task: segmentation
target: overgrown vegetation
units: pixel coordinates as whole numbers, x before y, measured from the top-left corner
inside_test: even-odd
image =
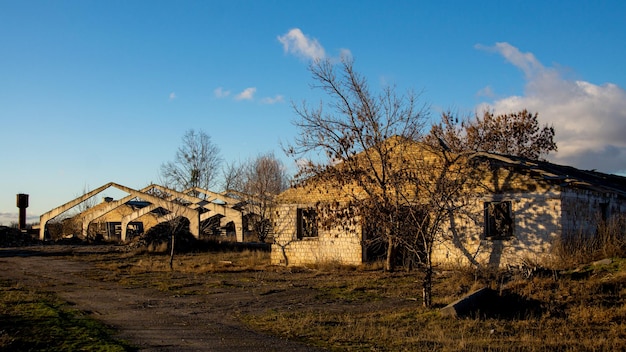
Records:
[[[433,279],[433,309],[424,308],[416,289],[421,283],[414,273],[399,270],[393,273],[383,272],[384,262],[360,266],[342,266],[331,263],[308,268],[269,266],[269,253],[252,249],[235,250],[216,246],[208,252],[177,255],[175,272],[171,273],[163,256],[143,252],[121,253],[113,252],[102,255],[79,257],[96,263],[100,269],[88,273],[97,278],[135,287],[150,287],[177,295],[196,295],[209,299],[213,294],[227,295],[248,292],[248,299],[238,297],[231,313],[252,329],[334,350],[364,350],[387,351],[414,350],[477,351],[491,350],[536,351],[621,350],[626,349],[626,260],[623,252],[608,261],[593,264],[573,265],[574,261],[562,262],[559,269],[537,268],[533,270],[478,271],[467,269],[452,271],[435,271]],[[442,317],[437,310],[473,290],[486,286],[494,289],[498,296],[489,307],[461,319]]]
[[[585,280],[572,273],[564,273],[558,278],[550,277],[514,278],[500,287],[501,297],[512,305],[505,310],[478,313],[473,317],[457,319],[443,317],[436,311],[409,304],[390,305],[380,304],[376,298],[393,285],[407,289],[398,278],[379,278],[373,285],[363,282],[332,287],[331,299],[342,299],[349,308],[344,310],[330,309],[323,303],[303,309],[293,305],[267,310],[261,314],[244,316],[244,320],[256,329],[288,338],[304,339],[317,345],[337,350],[368,350],[385,351],[416,350],[481,351],[487,350],[536,351],[623,350],[626,346],[625,272],[624,260],[621,260],[610,269],[601,267],[590,268]],[[447,273],[437,277],[434,287],[438,296],[448,300],[436,300],[439,307],[459,296],[459,288],[477,286],[485,278],[481,277],[476,281],[461,273]],[[384,292],[386,301],[396,297],[397,290]]]
[[[598,221],[597,232],[592,234],[581,232],[572,235],[567,238],[560,239],[554,246],[555,262],[550,264],[554,266],[568,267],[604,258],[626,256],[626,215],[612,216],[606,221]]]
[[[74,309],[50,294],[32,291],[12,282],[0,281],[0,350],[27,351],[130,351],[137,350],[125,342],[114,340],[111,336],[113,331],[99,322]]]
[[[428,308],[432,303],[433,252],[439,242],[452,238],[453,242],[464,243],[469,234],[455,229],[455,223],[477,222],[478,214],[471,214],[470,210],[487,188],[483,183],[487,172],[476,152],[495,152],[532,158],[542,157],[557,149],[554,139],[555,132],[552,126],[540,126],[537,115],[526,110],[498,116],[486,111],[483,116],[461,122],[450,114],[443,113],[440,122],[433,125],[429,133],[424,130],[429,121],[429,109],[418,104],[418,96],[411,92],[399,95],[393,87],[385,87],[378,93],[371,89],[366,78],[354,70],[352,57],[343,57],[339,63],[329,60],[312,61],[310,68],[315,88],[321,89],[328,96],[317,105],[304,103],[294,106],[298,134],[285,149],[288,155],[299,161],[300,170],[296,177],[296,185],[306,190],[291,196],[290,202],[302,209],[297,219],[308,218],[309,223],[316,224],[306,237],[318,237],[318,229],[329,234],[334,230],[357,236],[375,257],[385,256],[385,270],[393,272],[398,261],[411,261],[422,283],[423,303]],[[298,235],[283,232],[274,240],[285,250]],[[285,253],[284,263],[289,262]]]

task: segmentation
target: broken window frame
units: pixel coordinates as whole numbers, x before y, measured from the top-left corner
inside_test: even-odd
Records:
[[[505,240],[514,237],[514,218],[512,210],[512,205],[511,201],[492,201],[484,203],[484,239],[491,240]]]
[[[313,238],[317,238],[318,234],[317,213],[315,209],[311,208],[297,208],[297,239]]]

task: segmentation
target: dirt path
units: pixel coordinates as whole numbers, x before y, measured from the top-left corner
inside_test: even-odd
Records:
[[[245,292],[189,296],[172,296],[152,289],[123,287],[114,283],[97,281],[85,277],[83,273],[91,268],[91,264],[85,262],[73,261],[56,257],[59,253],[43,247],[23,249],[0,249],[0,278],[16,280],[25,286],[55,292],[58,296],[74,305],[78,309],[89,312],[97,319],[116,328],[119,332],[116,337],[124,339],[137,346],[143,351],[320,351],[315,348],[248,330],[234,318],[233,313],[238,309],[255,303],[255,298],[253,294]]]

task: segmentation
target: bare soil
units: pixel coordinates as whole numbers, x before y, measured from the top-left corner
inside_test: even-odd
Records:
[[[209,294],[179,295],[161,291],[154,288],[122,285],[117,280],[102,280],[100,276],[92,273],[99,270],[93,262],[76,260],[76,255],[107,251],[105,246],[34,246],[20,248],[0,249],[0,278],[16,281],[26,287],[55,293],[77,309],[90,313],[95,318],[118,330],[116,338],[124,339],[142,351],[315,351],[320,349],[295,341],[291,341],[253,331],[243,325],[237,318],[237,314],[259,312],[273,306],[282,306],[294,296],[303,297],[313,293],[304,288],[294,287],[294,290],[266,290],[262,292],[249,288],[221,286]]]

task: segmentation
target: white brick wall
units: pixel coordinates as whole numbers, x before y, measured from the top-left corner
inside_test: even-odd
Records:
[[[564,191],[561,198],[563,203],[563,235],[577,235],[583,233],[591,234],[594,233],[598,222],[601,218],[601,204],[604,203],[608,206],[607,211],[609,216],[626,212],[626,202],[613,195],[594,192],[583,190],[569,189]]]
[[[360,265],[363,259],[359,228],[351,227],[347,232],[337,228],[329,231],[318,227],[318,237],[297,239],[296,232],[296,219],[297,207],[304,208],[308,206],[302,205],[283,205],[277,208],[274,238],[276,242],[272,245],[271,258],[272,264],[302,265],[331,262],[347,265]]]
[[[560,187],[555,186],[550,189],[540,189],[534,192],[518,193],[513,192],[476,198],[467,215],[457,215],[454,220],[454,227],[447,226],[442,238],[435,245],[433,254],[434,262],[446,266],[465,266],[469,263],[494,266],[517,265],[527,262],[541,262],[549,260],[553,242],[562,236],[581,231],[592,233],[595,229],[600,209],[600,203],[609,203],[609,214],[626,213],[626,202],[610,195],[594,192],[567,188],[562,192]],[[339,230],[327,231],[319,230],[319,237],[297,240],[296,235],[296,208],[307,208],[305,204],[295,205],[282,205],[277,209],[275,243],[272,247],[271,260],[273,264],[303,265],[315,263],[334,262],[358,266],[364,260],[360,228],[352,228],[348,231]],[[484,240],[484,201],[510,201],[514,220],[514,237],[507,240]]]
[[[559,192],[553,191],[521,194],[506,194],[477,198],[469,211],[469,215],[455,217],[455,228],[447,226],[448,230],[441,241],[436,245],[433,255],[434,261],[440,265],[455,266],[464,266],[470,263],[484,265],[500,266],[507,265],[518,265],[526,260],[537,261],[544,259],[550,251],[551,245],[562,230],[561,221],[561,202]],[[484,239],[484,202],[490,201],[511,201],[511,205],[514,223],[514,234],[512,238],[507,240],[492,240]]]

